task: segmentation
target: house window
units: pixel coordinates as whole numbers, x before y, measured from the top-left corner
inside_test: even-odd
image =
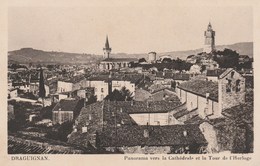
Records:
[[[102,87],[101,90],[102,94],[104,91],[104,89]]]
[[[228,82],[226,86],[226,92],[231,92],[231,80],[228,80]]]
[[[236,89],[235,87],[237,93],[238,92],[239,92],[241,88],[240,87],[240,80],[236,80]]]
[[[233,78],[235,72],[233,70],[231,73],[231,78]]]
[[[208,115],[208,108],[206,106],[204,109],[204,114],[207,115]]]
[[[209,100],[210,99],[206,98],[206,104],[209,104]]]
[[[87,131],[87,127],[82,127],[82,133],[86,133]]]

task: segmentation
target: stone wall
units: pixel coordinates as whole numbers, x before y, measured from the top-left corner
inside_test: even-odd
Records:
[[[59,123],[59,124],[63,123],[67,121],[72,121],[73,119],[73,111],[53,111],[52,115],[53,119],[53,124],[55,124]]]
[[[187,92],[186,96],[187,94],[186,106],[187,104],[187,110],[190,111],[198,107],[198,96],[194,94],[190,93]]]
[[[219,101],[220,107],[219,105],[219,110],[218,114],[220,115],[223,110],[240,104],[245,102],[245,78],[243,77],[237,72],[233,70],[233,71],[228,74],[223,78],[219,79]],[[238,87],[237,85],[236,87],[236,83],[239,79],[239,91],[238,92],[236,88]],[[230,86],[228,85],[230,82]],[[230,91],[227,90],[230,89]],[[233,74],[231,73],[234,72]]]

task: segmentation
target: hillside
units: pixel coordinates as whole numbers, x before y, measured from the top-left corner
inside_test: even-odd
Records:
[[[8,60],[13,62],[26,63],[59,63],[63,64],[74,63],[91,63],[99,61],[101,59],[101,55],[71,53],[48,51],[37,50],[30,48],[21,48],[23,49],[8,52]],[[224,48],[228,48],[234,50],[236,50],[239,54],[244,55],[248,55],[253,58],[253,42],[243,42],[241,43],[237,43],[230,45],[222,45],[216,46],[217,50],[223,50]],[[183,51],[177,51],[158,53],[159,57],[163,55],[168,55],[176,59],[177,57],[181,59],[186,59],[187,56],[195,54],[202,52],[202,48],[199,49]],[[147,53],[139,54],[116,53],[111,55],[112,58],[140,58],[144,57],[147,58]]]
[[[8,60],[13,62],[26,63],[58,63],[62,64],[75,63],[91,63],[96,61],[100,59],[102,57],[101,56],[89,54],[69,53],[64,52],[46,51],[38,50],[31,48],[21,48],[23,49],[8,52]]]

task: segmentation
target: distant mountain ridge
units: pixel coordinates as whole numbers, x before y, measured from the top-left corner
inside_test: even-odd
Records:
[[[241,55],[248,55],[249,57],[253,57],[253,42],[240,42],[242,43],[237,43],[229,45],[220,45],[216,46],[216,49],[219,50],[223,50],[226,48],[231,49],[236,51]],[[157,53],[158,57],[165,55],[168,55],[173,58],[176,59],[176,58],[185,59],[190,55],[194,55],[203,51],[203,48],[198,48],[200,49],[191,50],[179,51],[175,51],[167,52]],[[130,54],[122,53],[118,53],[116,54],[112,54],[113,57],[123,58],[124,57],[130,57],[137,58],[144,57],[146,58],[148,56],[147,53],[141,54]]]
[[[13,62],[24,63],[49,63],[72,64],[83,63],[87,64],[96,62],[100,60],[101,60],[102,56],[100,55],[89,54],[71,53],[62,52],[50,51],[37,50],[32,48],[21,48],[23,49],[8,52],[8,60]],[[241,55],[248,55],[249,57],[253,57],[253,42],[240,42],[242,43],[237,43],[229,45],[222,45],[216,46],[217,51],[218,50],[223,50],[224,48],[228,48],[236,51]],[[177,57],[181,59],[185,59],[188,57],[187,56],[196,54],[202,52],[202,48],[199,49],[182,51],[177,51],[158,53],[158,57],[165,55],[168,55],[176,59]],[[143,58],[141,57],[147,58],[147,53],[139,54],[116,53],[111,55],[112,58]]]
[[[59,63],[63,64],[72,63],[90,63],[98,61],[101,57],[102,56],[90,54],[69,53],[64,52],[48,51],[38,50],[31,48],[22,48],[22,49],[8,52],[8,60],[10,61],[22,63],[48,63]]]

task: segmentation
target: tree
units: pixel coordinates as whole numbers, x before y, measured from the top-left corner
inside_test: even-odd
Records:
[[[52,119],[52,111],[55,105],[55,104],[50,105],[52,106],[47,106],[42,108],[40,111],[40,117],[43,119]]]
[[[200,72],[202,73],[202,72],[206,70],[206,66],[204,65],[202,65],[201,68]]]
[[[172,62],[171,58],[164,58],[162,61],[162,63],[171,63]]]
[[[224,68],[237,68],[239,63],[238,64],[239,60],[239,54],[237,52],[230,49],[225,49],[222,51],[217,51],[214,53],[213,60],[217,62],[219,65],[219,67]]]
[[[105,100],[116,101],[129,101],[133,100],[133,97],[131,92],[127,89],[125,88],[127,87],[123,87],[120,91],[116,89],[111,93],[105,97]]]
[[[97,97],[93,95],[92,95],[90,96],[89,96],[87,101],[86,104],[89,105],[96,102],[97,101]]]
[[[142,59],[139,59],[138,63],[139,61],[139,63],[146,62],[145,58],[140,58]]]
[[[65,142],[67,142],[68,138],[68,135],[72,132],[73,128],[73,122],[71,121],[66,121],[68,122],[63,122],[65,123],[55,125],[52,129],[52,131],[47,132],[46,138],[57,140]]]
[[[44,83],[43,71],[41,67],[40,71],[40,75],[39,86],[39,97],[41,97],[43,102],[43,108],[44,106],[44,100],[46,93]]]

